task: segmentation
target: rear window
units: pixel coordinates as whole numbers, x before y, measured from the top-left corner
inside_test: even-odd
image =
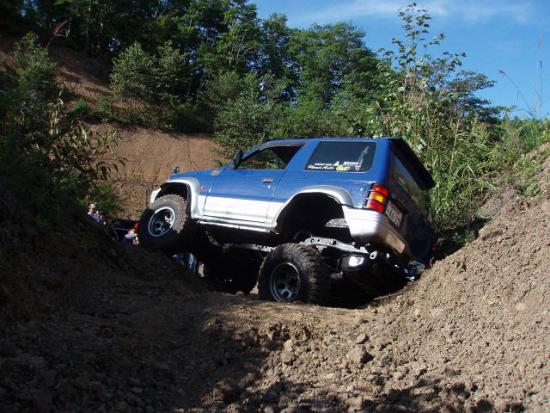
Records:
[[[375,142],[345,142],[331,141],[329,142],[320,142],[306,165],[306,170],[346,172],[365,172],[371,168],[374,156],[375,146]]]

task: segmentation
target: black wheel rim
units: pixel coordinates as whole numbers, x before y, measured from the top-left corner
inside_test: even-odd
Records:
[[[300,289],[300,272],[296,266],[290,262],[285,262],[276,266],[271,274],[269,286],[272,297],[277,301],[283,301],[290,302],[295,300],[299,293]]]

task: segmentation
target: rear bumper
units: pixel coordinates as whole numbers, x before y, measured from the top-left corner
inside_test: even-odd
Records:
[[[375,211],[352,208],[344,206],[343,208],[344,216],[347,222],[352,238],[357,241],[374,242],[381,243],[390,247],[400,254],[406,251],[406,244],[400,234],[391,224],[386,216]]]

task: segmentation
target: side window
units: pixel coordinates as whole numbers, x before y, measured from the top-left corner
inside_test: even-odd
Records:
[[[282,146],[280,147],[270,147],[254,153],[244,159],[238,167],[238,169],[274,170],[280,170],[285,169],[287,165],[296,153],[302,146]]]
[[[362,141],[352,142],[324,141],[326,142],[320,142],[311,157],[306,166],[306,170],[317,171],[356,172],[365,172],[371,168],[373,160],[375,148],[375,143]]]
[[[390,175],[390,179],[405,191],[420,210],[426,214],[428,213],[428,196],[427,191],[422,190],[417,184],[412,175],[395,154],[392,157]]]

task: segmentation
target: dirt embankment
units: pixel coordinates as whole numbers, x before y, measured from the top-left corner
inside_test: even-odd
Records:
[[[120,141],[109,159],[115,161],[118,166],[118,171],[114,171],[110,180],[123,208],[123,214],[129,218],[137,219],[147,205],[148,197],[152,189],[156,188],[168,178],[175,166],[179,166],[182,171],[191,171],[212,168],[217,166],[215,151],[216,147],[208,134],[188,134],[167,132],[139,127],[119,127],[114,128]],[[103,125],[101,129],[113,129],[113,125]]]
[[[0,411],[57,412],[89,411],[106,412],[240,411],[283,412],[459,412],[522,411],[547,412],[550,407],[550,279],[550,191],[548,185],[550,160],[541,173],[542,196],[534,201],[513,196],[502,201],[503,206],[477,240],[436,265],[417,282],[396,295],[376,301],[365,308],[350,310],[297,304],[285,305],[261,302],[255,298],[203,292],[184,271],[162,257],[149,255],[138,249],[122,250],[108,243],[97,245],[93,239],[74,238],[74,228],[48,234],[36,231],[18,236],[27,217],[14,207],[12,213],[3,208],[0,240],[12,242],[9,258],[25,247],[28,255],[11,261],[0,260],[0,315],[10,323],[0,323]],[[178,163],[184,169],[188,153],[205,149],[203,140],[187,141],[164,135],[153,148],[147,144],[156,132],[135,130],[127,132],[144,140],[129,140],[123,153],[132,153],[136,161],[128,164],[123,174],[140,173],[162,174]],[[167,162],[159,167],[146,160],[148,152]],[[172,156],[181,146],[183,162]],[[17,202],[4,195],[0,205]],[[164,145],[174,143],[167,155]]]
[[[550,263],[550,193],[547,187],[540,200],[509,199],[493,221],[483,228],[478,239],[425,272],[421,280],[394,296],[381,299],[365,308],[352,310],[260,302],[255,298],[189,291],[184,283],[185,275],[160,276],[157,270],[149,269],[150,277],[133,277],[116,269],[101,267],[101,282],[85,284],[85,300],[78,300],[68,307],[57,309],[38,320],[21,321],[0,341],[0,411],[189,411],[338,412],[342,411],[411,412],[433,412],[548,411],[550,400],[550,310],[548,306]]]
[[[181,170],[188,171],[215,167],[217,163],[216,146],[208,134],[189,134],[157,130],[149,128],[108,123],[91,126],[104,131],[115,131],[118,139],[118,146],[114,147],[114,152],[107,160],[116,162],[118,167],[110,180],[120,201],[123,216],[137,220],[145,207],[151,190],[166,180],[175,166],[179,166]],[[75,96],[83,99],[92,104],[96,104],[100,98],[111,95],[108,82],[110,67],[95,60],[63,47],[52,47],[51,54],[59,66],[58,81]]]

